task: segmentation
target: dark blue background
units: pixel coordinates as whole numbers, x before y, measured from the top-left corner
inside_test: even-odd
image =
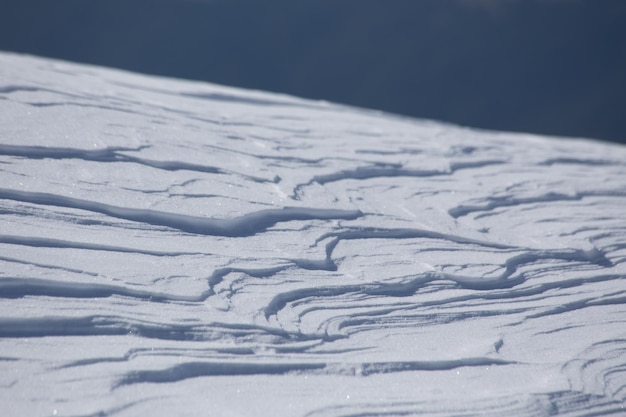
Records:
[[[237,86],[288,93],[485,128],[598,138],[626,143],[626,0],[104,0],[0,0],[0,49],[128,69],[148,73],[203,80]]]

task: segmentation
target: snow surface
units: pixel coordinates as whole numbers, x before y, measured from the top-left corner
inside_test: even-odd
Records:
[[[4,416],[405,416],[409,415],[470,416],[626,415],[626,148],[597,142],[480,131],[279,95],[141,75],[12,54],[0,54],[0,407]]]

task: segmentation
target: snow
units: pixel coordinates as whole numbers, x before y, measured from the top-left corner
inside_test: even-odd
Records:
[[[591,141],[476,130],[274,94],[136,74],[2,52],[0,62],[0,402],[4,414],[27,416],[168,416],[172,415],[261,416],[549,416],[626,415],[626,147]]]

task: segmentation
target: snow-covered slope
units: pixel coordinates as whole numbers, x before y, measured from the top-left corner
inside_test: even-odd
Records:
[[[193,82],[164,79],[11,54],[0,54],[0,407],[5,415],[34,416],[336,416],[405,415],[582,416],[626,413],[626,148],[601,143],[471,130],[432,122],[411,120],[324,103]]]

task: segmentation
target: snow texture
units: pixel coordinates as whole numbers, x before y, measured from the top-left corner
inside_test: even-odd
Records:
[[[433,416],[577,416],[626,415],[626,148],[597,142],[481,131],[272,94],[192,82],[152,77],[25,56],[0,53],[0,403],[3,415],[22,416]]]

